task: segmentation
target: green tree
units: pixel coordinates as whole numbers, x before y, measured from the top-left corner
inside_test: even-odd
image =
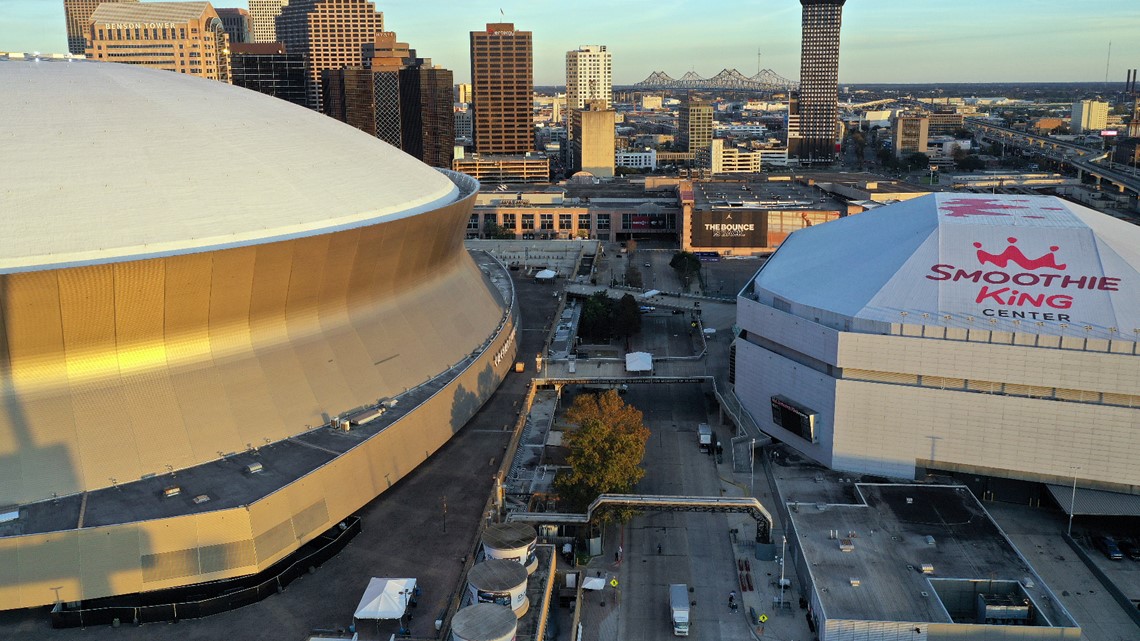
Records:
[[[686,289],[687,289],[693,277],[699,275],[701,267],[700,260],[693,253],[683,251],[675,253],[670,261],[669,266],[675,270]]]
[[[564,445],[570,450],[567,458],[571,470],[559,474],[553,484],[566,505],[566,511],[585,512],[591,502],[604,493],[630,493],[645,473],[641,466],[649,434],[640,411],[622,401],[614,389],[600,395],[584,394],[577,396],[566,417],[577,428],[565,434]]]
[[[642,275],[640,270],[634,263],[632,256],[628,262],[626,273],[626,282],[628,286],[638,288],[642,287],[643,283]]]
[[[909,154],[905,159],[905,165],[910,169],[924,169],[930,166],[930,158],[923,152]]]
[[[603,292],[598,292],[585,299],[579,322],[579,333],[583,338],[596,341],[607,341],[612,334],[613,301]]]
[[[982,169],[985,167],[985,162],[975,155],[966,155],[963,157],[955,161],[957,169],[964,171],[974,171]]]
[[[640,306],[632,295],[626,293],[618,302],[614,310],[612,327],[614,335],[621,338],[627,338],[641,331],[641,321]]]
[[[496,221],[490,218],[487,218],[484,224],[483,233],[485,237],[493,239],[514,239],[515,235],[512,231],[508,231],[503,227],[496,223]]]

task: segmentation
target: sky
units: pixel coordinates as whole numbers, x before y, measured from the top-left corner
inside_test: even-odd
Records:
[[[799,76],[800,6],[796,0],[579,0],[558,3],[542,0],[378,0],[387,27],[424,56],[455,72],[456,83],[469,81],[468,34],[490,22],[513,22],[518,30],[533,31],[536,86],[565,84],[564,52],[585,44],[605,44],[612,55],[614,85],[633,84],[660,70],[677,79],[689,70],[709,78],[727,67],[751,76],[764,67],[793,80]],[[840,83],[1063,82],[1104,81],[1107,67],[1109,81],[1123,83],[1127,69],[1140,67],[1140,0],[849,0],[844,8],[841,41]],[[67,44],[62,0],[0,0],[0,51],[65,52]],[[214,6],[246,6],[246,0],[222,0]]]

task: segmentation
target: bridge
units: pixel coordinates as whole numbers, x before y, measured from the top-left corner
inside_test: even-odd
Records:
[[[733,89],[763,91],[786,91],[798,88],[798,82],[783,77],[769,69],[765,69],[752,76],[746,76],[735,69],[724,69],[711,78],[704,78],[691,71],[686,73],[678,80],[661,71],[654,71],[644,80],[633,85],[635,89]]]
[[[760,543],[770,543],[773,520],[771,515],[757,499],[752,497],[715,497],[615,494],[602,494],[589,505],[586,514],[549,512],[512,512],[507,514],[506,521],[539,524],[588,524],[596,516],[608,510],[629,509],[644,511],[717,513],[747,513],[756,520],[756,541]]]
[[[1023,148],[1040,150],[1053,160],[1071,165],[1077,169],[1079,178],[1086,173],[1096,178],[1098,182],[1105,181],[1116,186],[1121,193],[1128,191],[1140,195],[1140,176],[1096,163],[1104,160],[1108,154],[1101,150],[1097,150],[1066,141],[1061,141],[1054,138],[1015,130],[1002,126],[985,123],[976,119],[968,119],[965,123],[967,127],[981,132],[984,137],[994,141],[1010,144]]]

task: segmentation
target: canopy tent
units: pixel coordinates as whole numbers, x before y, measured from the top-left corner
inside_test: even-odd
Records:
[[[416,585],[416,578],[378,578],[372,577],[355,611],[354,618],[359,619],[398,619],[405,613],[408,603],[412,599]]]
[[[645,352],[631,352],[626,355],[626,372],[650,372],[653,370],[652,361],[652,354]]]
[[[543,269],[535,274],[535,279],[541,281],[547,281],[555,279],[557,276],[557,272],[547,269]]]

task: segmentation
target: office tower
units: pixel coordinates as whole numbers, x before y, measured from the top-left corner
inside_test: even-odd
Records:
[[[414,49],[397,41],[395,32],[382,32],[375,35],[373,41],[363,47],[364,65],[322,71],[325,113],[375,136],[432,166],[448,168],[451,164],[454,146],[453,77],[451,70],[433,67],[430,59],[418,58]]]
[[[569,142],[571,157],[571,166],[573,171],[585,171],[597,177],[613,177],[615,157],[615,111],[609,108],[605,100],[587,101],[585,109],[571,109],[571,134]]]
[[[471,103],[471,97],[472,87],[470,83],[461,83],[456,85],[456,102],[461,103]]]
[[[139,0],[64,0],[64,5],[68,45],[68,50],[71,54],[80,55],[85,54],[87,31],[90,24],[92,15],[99,4],[106,2],[111,3],[120,2],[135,3]]]
[[[612,99],[612,63],[611,56],[605,45],[582,45],[578,49],[566,52],[566,98],[568,110],[581,109],[585,108],[587,101],[603,101],[603,110],[610,107]]]
[[[1073,133],[1081,133],[1087,131],[1101,131],[1107,126],[1108,103],[1094,100],[1080,100],[1072,103],[1072,108],[1070,124],[1070,128]]]
[[[288,4],[289,0],[248,0],[252,29],[253,42],[260,43],[277,42],[278,38],[276,32],[276,18],[281,12],[282,8]]]
[[[472,114],[470,110],[466,108],[461,107],[454,110],[454,133],[456,139],[464,139],[469,144],[473,136],[473,129]]]
[[[474,121],[474,143],[476,151],[482,154],[524,154],[534,149],[534,137],[532,113],[533,76],[532,33],[528,31],[516,31],[512,23],[489,23],[484,31],[470,32],[470,47]]]
[[[690,96],[681,106],[679,111],[677,139],[678,144],[688,152],[694,166],[709,167],[709,156],[713,134],[713,112],[712,105],[699,99]]]
[[[137,65],[189,74],[230,83],[230,58],[227,35],[220,17],[208,2],[147,2],[143,3],[103,3],[93,12],[88,30],[86,56],[91,59]]]
[[[278,40],[285,44],[289,52],[305,54],[309,84],[309,107],[321,110],[322,94],[320,84],[322,71],[362,66],[362,48],[372,43],[376,34],[383,31],[383,14],[375,9],[375,3],[367,0],[292,0],[282,10],[276,21]]]
[[[307,81],[304,58],[302,54],[289,53],[281,43],[234,43],[230,45],[231,57],[231,81],[233,85],[242,87],[279,98],[304,107],[307,101]]]
[[[896,119],[893,131],[893,146],[895,157],[902,158],[915,153],[926,153],[930,121],[927,115],[899,115]]]
[[[216,11],[222,20],[224,28],[229,36],[230,43],[246,43],[253,42],[252,35],[252,25],[250,12],[245,9],[239,8],[216,8]]]
[[[838,117],[837,94],[841,19],[844,0],[800,0],[802,7],[801,74],[797,108],[794,114],[789,108],[789,117],[798,116],[798,130],[795,134],[789,129],[789,154],[805,160],[830,162],[835,156]]]

